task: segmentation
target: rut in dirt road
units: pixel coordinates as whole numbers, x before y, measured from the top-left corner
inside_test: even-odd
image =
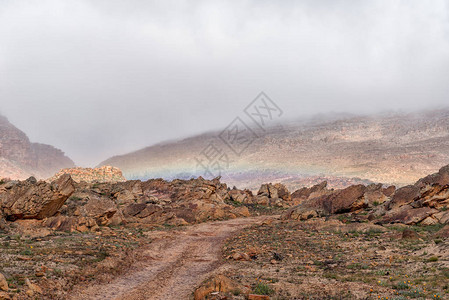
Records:
[[[128,273],[115,279],[111,283],[91,286],[83,291],[77,292],[72,295],[71,299],[156,299],[160,300],[189,299],[195,288],[215,270],[222,264],[221,257],[221,248],[225,240],[245,227],[262,222],[270,217],[264,216],[260,217],[235,219],[200,224],[188,227],[184,231],[164,232],[151,232],[150,237],[155,239],[144,252],[149,259],[144,262],[139,262],[138,267],[132,267]]]

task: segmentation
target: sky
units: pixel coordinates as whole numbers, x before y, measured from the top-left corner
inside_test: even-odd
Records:
[[[121,154],[164,141],[226,127],[262,90],[284,110],[283,118],[292,119],[312,114],[338,112],[369,113],[390,110],[417,110],[449,106],[449,2],[441,0],[425,1],[402,1],[312,0],[308,1],[228,0],[181,1],[99,0],[0,0],[0,112],[30,137],[31,141],[51,144],[61,149],[80,166],[94,166],[110,156]]]

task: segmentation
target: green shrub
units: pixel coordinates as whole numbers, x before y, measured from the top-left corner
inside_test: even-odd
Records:
[[[262,283],[258,283],[254,289],[254,293],[260,295],[270,295],[274,292],[272,288],[266,284]]]

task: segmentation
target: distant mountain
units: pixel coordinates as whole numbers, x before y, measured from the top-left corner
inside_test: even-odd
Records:
[[[329,180],[331,185],[338,187],[369,181],[400,185],[409,184],[449,163],[449,110],[444,110],[402,114],[394,113],[365,116],[351,116],[345,115],[315,118],[307,121],[294,121],[270,128],[264,132],[257,131],[258,138],[239,156],[232,153],[217,137],[220,132],[204,134],[173,142],[165,143],[148,147],[135,152],[110,158],[100,164],[114,166],[120,168],[127,179],[158,177],[169,179],[179,177],[186,178],[205,174],[195,159],[211,142],[226,150],[231,161],[228,168],[222,172],[222,181],[243,188],[257,188],[256,182],[284,182],[292,189],[300,186],[314,184],[316,178]]]
[[[75,166],[74,162],[69,158],[60,150],[48,145],[36,143],[31,143],[25,133],[20,130],[10,123],[5,117],[0,115],[0,178],[5,177],[13,179],[23,179],[32,175],[38,178],[46,179],[61,169]]]

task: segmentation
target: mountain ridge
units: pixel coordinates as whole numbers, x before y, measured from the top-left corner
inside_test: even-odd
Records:
[[[5,177],[13,179],[24,179],[30,176],[44,179],[51,176],[56,172],[63,168],[71,167],[75,166],[74,162],[64,154],[64,152],[50,145],[39,143],[35,143],[31,142],[25,133],[10,123],[5,116],[0,115],[0,178]]]
[[[306,178],[316,176],[327,176],[331,178],[357,179],[399,185],[406,185],[414,182],[425,174],[437,171],[440,166],[449,163],[449,108],[410,113],[393,113],[370,115],[355,115],[340,117],[290,121],[269,128],[264,132],[258,132],[259,136],[240,157],[233,155],[230,166],[222,175],[224,181],[231,185],[237,185],[242,188],[251,188],[254,177],[259,175],[258,181],[266,179],[273,181],[281,177],[288,177],[293,183],[296,178]],[[195,158],[211,142],[220,142],[216,137],[219,132],[210,132],[170,142],[158,144],[140,149],[130,153],[112,157],[102,162],[97,166],[110,165],[121,168],[126,178],[142,179],[158,177],[172,179],[181,174],[185,177],[204,176],[195,164]],[[254,174],[245,179],[237,178],[242,174]],[[291,183],[289,188],[297,188],[300,184]],[[282,174],[278,176],[270,176],[277,172]]]

